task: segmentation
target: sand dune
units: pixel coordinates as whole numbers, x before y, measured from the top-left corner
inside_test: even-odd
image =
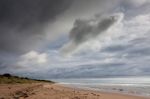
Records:
[[[71,88],[61,85],[57,84],[39,83],[34,83],[32,84],[1,84],[0,87],[0,99],[149,99],[149,98],[134,96],[118,94],[110,93],[99,92],[87,90],[81,89],[77,89]]]

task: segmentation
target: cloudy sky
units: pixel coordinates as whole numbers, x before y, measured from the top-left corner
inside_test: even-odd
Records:
[[[17,75],[32,77],[37,78],[42,78],[46,79],[53,78],[87,77],[120,76],[150,76],[150,11],[150,0],[0,0],[0,74],[7,73],[11,73]]]

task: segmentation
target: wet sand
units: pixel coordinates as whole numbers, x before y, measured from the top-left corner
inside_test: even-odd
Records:
[[[101,92],[88,90],[80,89],[76,89],[68,87],[58,84],[39,83],[38,83],[35,83],[31,84],[1,84],[0,87],[0,99],[150,99],[148,96],[148,98],[144,97],[135,96],[127,95],[112,93]]]

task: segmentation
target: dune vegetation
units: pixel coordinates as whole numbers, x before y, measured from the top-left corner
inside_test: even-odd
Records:
[[[17,83],[21,84],[28,83],[37,83],[42,82],[51,83],[55,83],[52,81],[44,80],[32,79],[25,77],[14,76],[10,74],[2,74],[4,75],[0,75],[0,84],[16,84]]]

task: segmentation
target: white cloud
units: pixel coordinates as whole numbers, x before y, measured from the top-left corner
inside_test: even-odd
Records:
[[[48,57],[46,53],[39,53],[35,51],[31,51],[21,56],[20,59],[17,64],[23,66],[36,66],[37,65],[38,66],[44,64],[48,61],[47,59]]]

